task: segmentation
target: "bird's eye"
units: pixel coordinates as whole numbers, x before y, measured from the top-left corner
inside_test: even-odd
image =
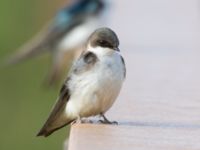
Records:
[[[104,40],[99,40],[97,41],[98,45],[99,45],[103,47],[113,48],[112,44],[111,44],[108,42]]]
[[[99,40],[99,42],[98,40],[99,44],[103,45],[107,43],[107,42],[103,40]]]

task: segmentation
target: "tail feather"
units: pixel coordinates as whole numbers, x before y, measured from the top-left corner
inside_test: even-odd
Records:
[[[50,128],[52,127],[48,127],[44,125],[41,130],[40,130],[36,136],[42,136],[46,137],[50,135],[57,130],[69,124],[75,120],[71,120],[66,123],[61,125],[62,126],[54,127]]]
[[[62,91],[61,89],[61,94],[54,106],[48,118],[43,126],[37,135],[38,136],[44,136],[46,137],[53,133],[55,131],[67,125],[72,122],[76,118],[68,116],[65,111],[66,105],[70,97],[70,95],[69,90],[65,87],[67,86],[63,86]]]
[[[40,46],[35,46],[33,47],[32,47],[28,49],[26,47],[22,48],[24,49],[22,50],[16,54],[10,57],[6,62],[6,64],[10,65],[17,64],[20,62],[24,61],[30,58],[38,55],[43,52],[44,52],[44,49]]]
[[[9,65],[16,64],[27,59],[38,55],[44,52],[50,48],[51,48],[48,42],[47,41],[48,36],[50,31],[48,29],[48,25],[45,25],[42,30],[38,33],[29,41],[20,48],[19,47],[18,53],[17,53],[9,58],[5,63]]]

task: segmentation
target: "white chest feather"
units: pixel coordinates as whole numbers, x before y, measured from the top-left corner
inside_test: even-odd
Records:
[[[74,88],[70,99],[67,105],[66,110],[67,115],[72,116],[77,116],[86,117],[94,115],[98,115],[100,113],[104,113],[110,108],[117,97],[121,88],[122,84],[124,80],[124,67],[121,58],[120,54],[115,51],[111,50],[107,48],[102,48],[99,47],[95,48],[88,48],[88,50],[96,54],[98,58],[98,61],[91,70],[84,73],[80,75],[78,75],[73,78],[74,82],[71,83],[74,84],[73,88]]]

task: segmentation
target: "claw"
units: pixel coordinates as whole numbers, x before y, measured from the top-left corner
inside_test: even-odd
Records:
[[[114,121],[110,121],[106,118],[104,114],[101,113],[100,116],[103,117],[103,120],[99,120],[100,123],[105,124],[116,124],[117,126],[118,122]]]
[[[93,123],[93,121],[88,119],[83,119],[80,117],[79,117],[71,123],[71,125],[76,124],[89,123]]]

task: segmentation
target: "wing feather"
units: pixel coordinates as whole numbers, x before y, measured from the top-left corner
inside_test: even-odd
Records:
[[[93,67],[96,63],[98,60],[97,56],[94,53],[85,51],[86,52],[82,54],[75,64],[73,66],[70,73],[68,78],[65,82],[60,91],[60,95],[47,120],[42,128],[37,135],[38,136],[48,136],[55,131],[70,123],[76,119],[77,118],[68,118],[65,113],[65,110],[67,103],[70,99],[71,92],[69,88],[68,89],[68,85],[70,81],[72,76],[76,74],[76,75],[80,75],[85,72],[93,68]]]
[[[68,79],[64,85],[62,87],[60,92],[60,96],[57,101],[47,120],[43,126],[42,128],[37,135],[38,136],[48,136],[52,133],[58,129],[59,129],[73,121],[75,119],[67,118],[64,113],[66,105],[70,98],[70,92],[67,86],[67,82],[70,80]]]

